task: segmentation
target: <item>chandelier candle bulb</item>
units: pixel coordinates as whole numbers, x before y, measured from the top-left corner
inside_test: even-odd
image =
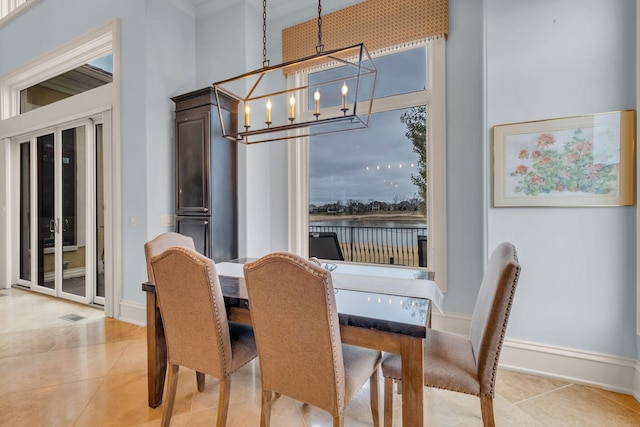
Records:
[[[318,41],[315,54],[297,59],[289,58],[279,65],[271,66],[267,57],[267,0],[262,1],[262,50],[263,56],[262,67],[212,84],[223,137],[232,141],[245,144],[252,144],[291,139],[300,139],[318,135],[367,128],[372,110],[377,70],[364,43],[325,51],[322,36],[321,0],[318,0]],[[308,70],[294,82],[288,82],[289,78],[302,70]],[[254,116],[251,123],[248,104],[252,104]],[[296,26],[282,30],[288,37],[289,31]],[[324,102],[333,105],[320,105],[321,97]],[[341,108],[338,100],[342,92]],[[231,120],[224,119],[231,112]],[[348,101],[347,92],[351,93]]]
[[[245,113],[244,117],[245,127],[250,127],[250,112],[251,110],[249,104],[246,104],[245,107]]]
[[[346,98],[348,91],[348,87],[346,84],[346,82],[343,82],[343,84],[341,88],[342,98],[342,109],[343,111],[346,110]]]
[[[272,103],[269,97],[266,102],[266,124],[271,124],[271,113]]]
[[[319,107],[319,101],[321,96],[318,88],[315,92],[314,94],[315,106],[315,114],[318,115],[320,114]]]
[[[295,105],[296,101],[294,96],[293,93],[290,97],[289,102],[289,120],[293,121],[295,118]]]

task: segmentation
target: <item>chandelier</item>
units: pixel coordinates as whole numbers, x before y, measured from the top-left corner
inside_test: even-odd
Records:
[[[363,42],[344,48],[325,51],[322,41],[322,1],[318,0],[318,44],[314,55],[270,67],[267,58],[266,15],[266,0],[263,0],[263,67],[235,77],[213,83],[217,107],[224,138],[247,144],[275,141],[366,128],[371,114],[377,71]],[[287,68],[308,71],[287,78]]]

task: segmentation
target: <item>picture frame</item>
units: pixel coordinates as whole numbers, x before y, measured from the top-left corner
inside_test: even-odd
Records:
[[[565,207],[588,206],[630,206],[634,204],[635,130],[635,110],[626,110],[604,113],[493,126],[493,207]]]

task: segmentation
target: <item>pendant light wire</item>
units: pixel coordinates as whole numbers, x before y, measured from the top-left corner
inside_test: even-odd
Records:
[[[266,10],[267,6],[267,1],[263,0],[263,67],[266,68],[269,66],[269,62],[270,62],[267,58],[267,26],[266,22],[267,18],[267,14]]]
[[[322,42],[322,9],[321,0],[319,0],[318,3],[318,44],[316,47],[316,52],[317,54],[321,54],[324,50],[324,45]]]

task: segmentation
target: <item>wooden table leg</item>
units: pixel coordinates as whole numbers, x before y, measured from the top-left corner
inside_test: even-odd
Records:
[[[403,420],[402,424],[404,427],[413,426],[423,427],[423,379],[424,375],[423,356],[424,348],[422,339],[408,336],[403,336],[401,339],[402,382],[402,416]]]
[[[147,322],[147,343],[148,365],[148,405],[153,408],[158,407],[162,402],[163,393],[167,364],[166,344],[163,327],[162,319],[156,301],[156,294],[153,292],[147,292],[146,310]]]

